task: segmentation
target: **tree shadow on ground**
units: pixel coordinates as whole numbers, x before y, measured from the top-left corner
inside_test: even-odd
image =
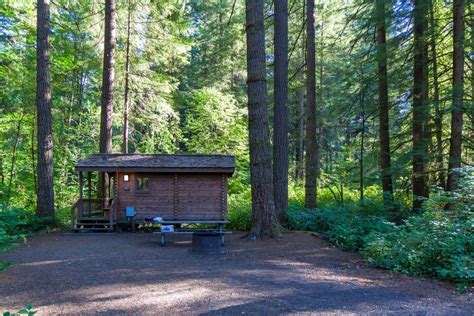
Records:
[[[103,310],[109,313],[153,313],[158,307],[162,311],[171,313],[234,314],[243,312],[257,314],[296,312],[404,312],[435,311],[441,305],[455,313],[468,313],[472,305],[456,304],[455,299],[445,287],[403,276],[399,276],[367,266],[356,254],[344,253],[313,237],[289,235],[280,241],[248,242],[235,236],[228,239],[229,254],[224,256],[209,256],[195,255],[189,252],[190,244],[186,240],[160,248],[158,238],[149,235],[122,234],[111,236],[82,237],[78,236],[44,236],[42,240],[33,240],[29,246],[3,256],[14,263],[14,267],[2,274],[0,280],[0,308],[11,310],[29,303],[45,312],[78,313],[92,313]],[[431,287],[445,297],[445,301],[433,301],[431,295],[424,292]],[[408,287],[401,282],[411,282]]]

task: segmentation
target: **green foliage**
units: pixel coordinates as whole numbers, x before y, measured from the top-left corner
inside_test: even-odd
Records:
[[[229,195],[228,202],[228,218],[229,224],[226,226],[228,229],[240,231],[250,231],[251,227],[251,217],[252,213],[251,204],[251,192],[249,187],[247,189],[238,194],[233,194]]]
[[[429,276],[444,280],[456,282],[463,288],[474,281],[474,230],[473,195],[474,184],[471,167],[460,171],[462,175],[462,186],[457,192],[451,193],[440,192],[434,195],[423,204],[423,214],[408,216],[399,227],[387,220],[386,211],[380,201],[374,200],[368,200],[343,206],[335,204],[319,209],[302,211],[293,209],[288,212],[287,226],[291,229],[314,231],[323,235],[331,242],[344,249],[361,252],[368,261],[376,265],[412,275]],[[449,211],[445,209],[447,205],[451,207]]]
[[[18,208],[11,207],[9,208],[0,208],[0,253],[15,248],[20,243],[26,243],[26,238],[33,233],[36,232],[50,229],[55,225],[52,218],[46,217],[37,217],[32,212]],[[8,262],[0,262],[0,272],[12,265]]]
[[[424,211],[422,215],[409,217],[396,231],[387,233],[373,232],[365,239],[365,245],[362,252],[370,262],[380,266],[415,275],[427,275],[442,279],[456,282],[462,286],[474,281],[474,194],[474,168],[464,168],[456,171],[463,175],[460,182],[461,186],[457,192],[448,193],[441,191],[435,194],[423,204]],[[450,210],[445,210],[448,205]]]
[[[26,305],[25,308],[20,310],[15,313],[12,313],[8,311],[3,312],[3,316],[24,315],[26,315],[31,316],[36,314],[38,312],[32,309],[34,308],[30,305]]]
[[[375,231],[385,232],[396,229],[394,225],[381,216],[368,215],[368,214],[377,212],[374,205],[367,202],[342,206],[334,204],[320,209],[301,211],[291,211],[287,212],[287,227],[290,229],[295,229],[319,232],[331,241],[331,242],[344,249],[354,251],[360,249],[364,243],[364,239],[368,233]]]
[[[452,281],[463,284],[474,281],[474,214],[466,212],[428,211],[420,216],[413,216],[407,219],[403,225],[392,231],[373,231],[365,238],[362,253],[371,263],[397,271],[417,275],[433,276],[440,279]]]

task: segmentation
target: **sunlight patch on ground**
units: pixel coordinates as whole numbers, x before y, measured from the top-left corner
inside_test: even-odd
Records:
[[[260,297],[255,297],[257,293],[245,290],[235,291],[235,287],[231,287],[217,280],[207,281],[190,279],[182,281],[150,284],[126,284],[128,283],[89,287],[67,292],[63,294],[70,302],[75,301],[75,297],[84,297],[88,302],[87,307],[79,312],[82,313],[94,313],[103,310],[116,310],[132,312],[143,311],[155,312],[159,311],[165,313],[167,308],[176,311],[177,306],[183,306],[182,312],[194,312],[190,307],[215,309],[249,303]],[[58,304],[58,306],[53,305],[48,307],[60,311],[60,308],[64,308],[66,304]],[[37,309],[41,310],[42,306]]]
[[[19,264],[17,265],[24,266],[38,266],[54,264],[69,262],[69,260],[47,260],[43,261],[40,261],[24,263]]]

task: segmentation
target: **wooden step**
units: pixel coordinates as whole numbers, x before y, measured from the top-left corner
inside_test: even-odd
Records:
[[[114,231],[107,228],[74,228],[73,231],[80,233],[108,233],[108,232],[112,233]]]
[[[78,223],[110,223],[110,221],[109,219],[97,218],[82,218],[78,220]]]

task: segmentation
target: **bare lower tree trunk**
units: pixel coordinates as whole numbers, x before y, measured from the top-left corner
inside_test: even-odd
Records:
[[[362,91],[360,100],[361,114],[361,118],[362,122],[361,127],[361,132],[360,153],[359,151],[360,157],[359,164],[360,172],[359,176],[360,176],[359,182],[360,194],[360,200],[363,201],[364,199],[364,153],[365,131],[365,125],[366,121],[365,108],[365,104],[364,91],[363,93]]]
[[[459,173],[455,169],[461,167],[462,139],[463,111],[463,105],[464,89],[463,85],[464,59],[464,47],[463,43],[464,35],[464,0],[454,0],[453,7],[453,86],[451,120],[451,133],[448,172],[447,190],[452,191],[458,189]]]
[[[105,27],[104,46],[103,69],[102,85],[101,104],[101,114],[100,137],[100,153],[112,153],[112,125],[113,103],[114,68],[115,60],[115,16],[116,12],[115,5],[115,0],[105,0]]]
[[[296,175],[297,180],[303,180],[304,176],[304,148],[305,126],[305,89],[303,85],[302,87],[298,89],[298,107],[299,111],[298,120],[298,141],[297,154]],[[302,1],[303,6],[302,15],[302,33],[301,58],[304,62],[305,58],[305,50],[306,50],[304,29],[306,17],[305,6],[305,0]],[[301,81],[304,82],[304,75],[305,74],[301,73]]]
[[[312,209],[317,207],[317,194],[316,190],[317,176],[317,158],[316,125],[315,74],[316,69],[315,62],[315,40],[314,17],[314,0],[307,0],[307,29],[306,64],[306,85],[307,105],[306,136],[305,184],[305,208]]]
[[[471,135],[470,149],[474,151],[474,145],[473,147],[474,141],[474,13],[473,4],[471,1],[469,4],[470,21],[469,19],[471,34],[471,50],[470,54],[471,58],[470,57],[471,63],[471,104],[470,108],[471,124],[471,131],[470,135]]]
[[[275,211],[272,170],[272,153],[270,141],[269,122],[266,100],[267,91],[266,82],[265,47],[264,16],[264,0],[246,0],[247,65],[248,105],[249,121],[249,133],[250,165],[252,200],[252,229],[250,235],[252,239],[276,236],[280,234],[280,228]]]
[[[274,16],[274,53],[275,57],[274,64],[274,117],[273,128],[274,132],[273,151],[273,177],[275,205],[275,210],[278,217],[282,218],[288,207],[288,115],[288,18],[288,5],[287,0],[274,0],[275,11]]]
[[[101,104],[101,115],[100,134],[99,153],[112,153],[112,126],[113,104],[114,67],[115,61],[115,34],[116,30],[115,15],[116,15],[115,0],[105,0],[105,23],[104,46],[103,69],[102,85]],[[107,181],[106,173],[101,173],[99,179],[99,197],[106,197]]]
[[[426,166],[427,148],[427,143],[425,129],[428,119],[427,103],[425,90],[427,86],[425,83],[425,65],[426,61],[425,50],[426,43],[425,36],[426,3],[421,0],[414,0],[414,75],[413,98],[413,125],[412,129],[413,135],[413,210],[419,210],[422,203],[421,198],[428,197],[427,186]]]
[[[386,17],[385,0],[377,0],[376,4],[377,8],[377,53],[378,75],[378,99],[379,121],[380,153],[380,165],[383,195],[385,201],[393,201],[393,187],[391,167],[391,160],[389,126],[389,111],[388,88],[387,63],[386,30]]]
[[[128,0],[128,9],[127,28],[126,51],[125,77],[124,106],[124,111],[123,134],[123,153],[128,153],[129,131],[129,84],[130,62],[130,43],[131,21],[131,0]]]
[[[435,114],[434,121],[435,132],[436,146],[436,169],[440,171],[437,172],[437,182],[438,186],[445,188],[446,184],[445,176],[445,172],[443,170],[443,155],[442,132],[442,126],[443,114],[440,108],[440,96],[438,78],[438,66],[437,62],[436,41],[435,23],[434,14],[433,2],[434,1],[430,0],[430,34],[431,32],[430,42],[432,66],[433,78],[433,105]]]
[[[50,25],[50,13],[49,0],[38,0],[37,5],[37,73],[36,80],[37,84],[36,95],[38,140],[37,141],[37,148],[38,162],[37,167],[38,173],[37,216],[54,216],[55,212],[54,205],[54,189],[53,166],[53,146],[52,127],[51,104],[51,89],[50,66],[50,44],[49,39]]]
[[[303,86],[301,89],[298,89],[298,107],[299,111],[298,120],[298,144],[297,148],[296,177],[298,180],[302,180],[304,177],[304,127],[305,105],[305,94]]]
[[[321,20],[320,29],[320,50],[319,73],[319,101],[316,111],[317,116],[316,121],[316,174],[317,180],[316,187],[317,189],[321,174],[322,148],[321,142],[323,130],[323,121],[322,117],[324,101],[323,87],[324,85],[324,24]],[[322,15],[320,19],[323,19]]]

